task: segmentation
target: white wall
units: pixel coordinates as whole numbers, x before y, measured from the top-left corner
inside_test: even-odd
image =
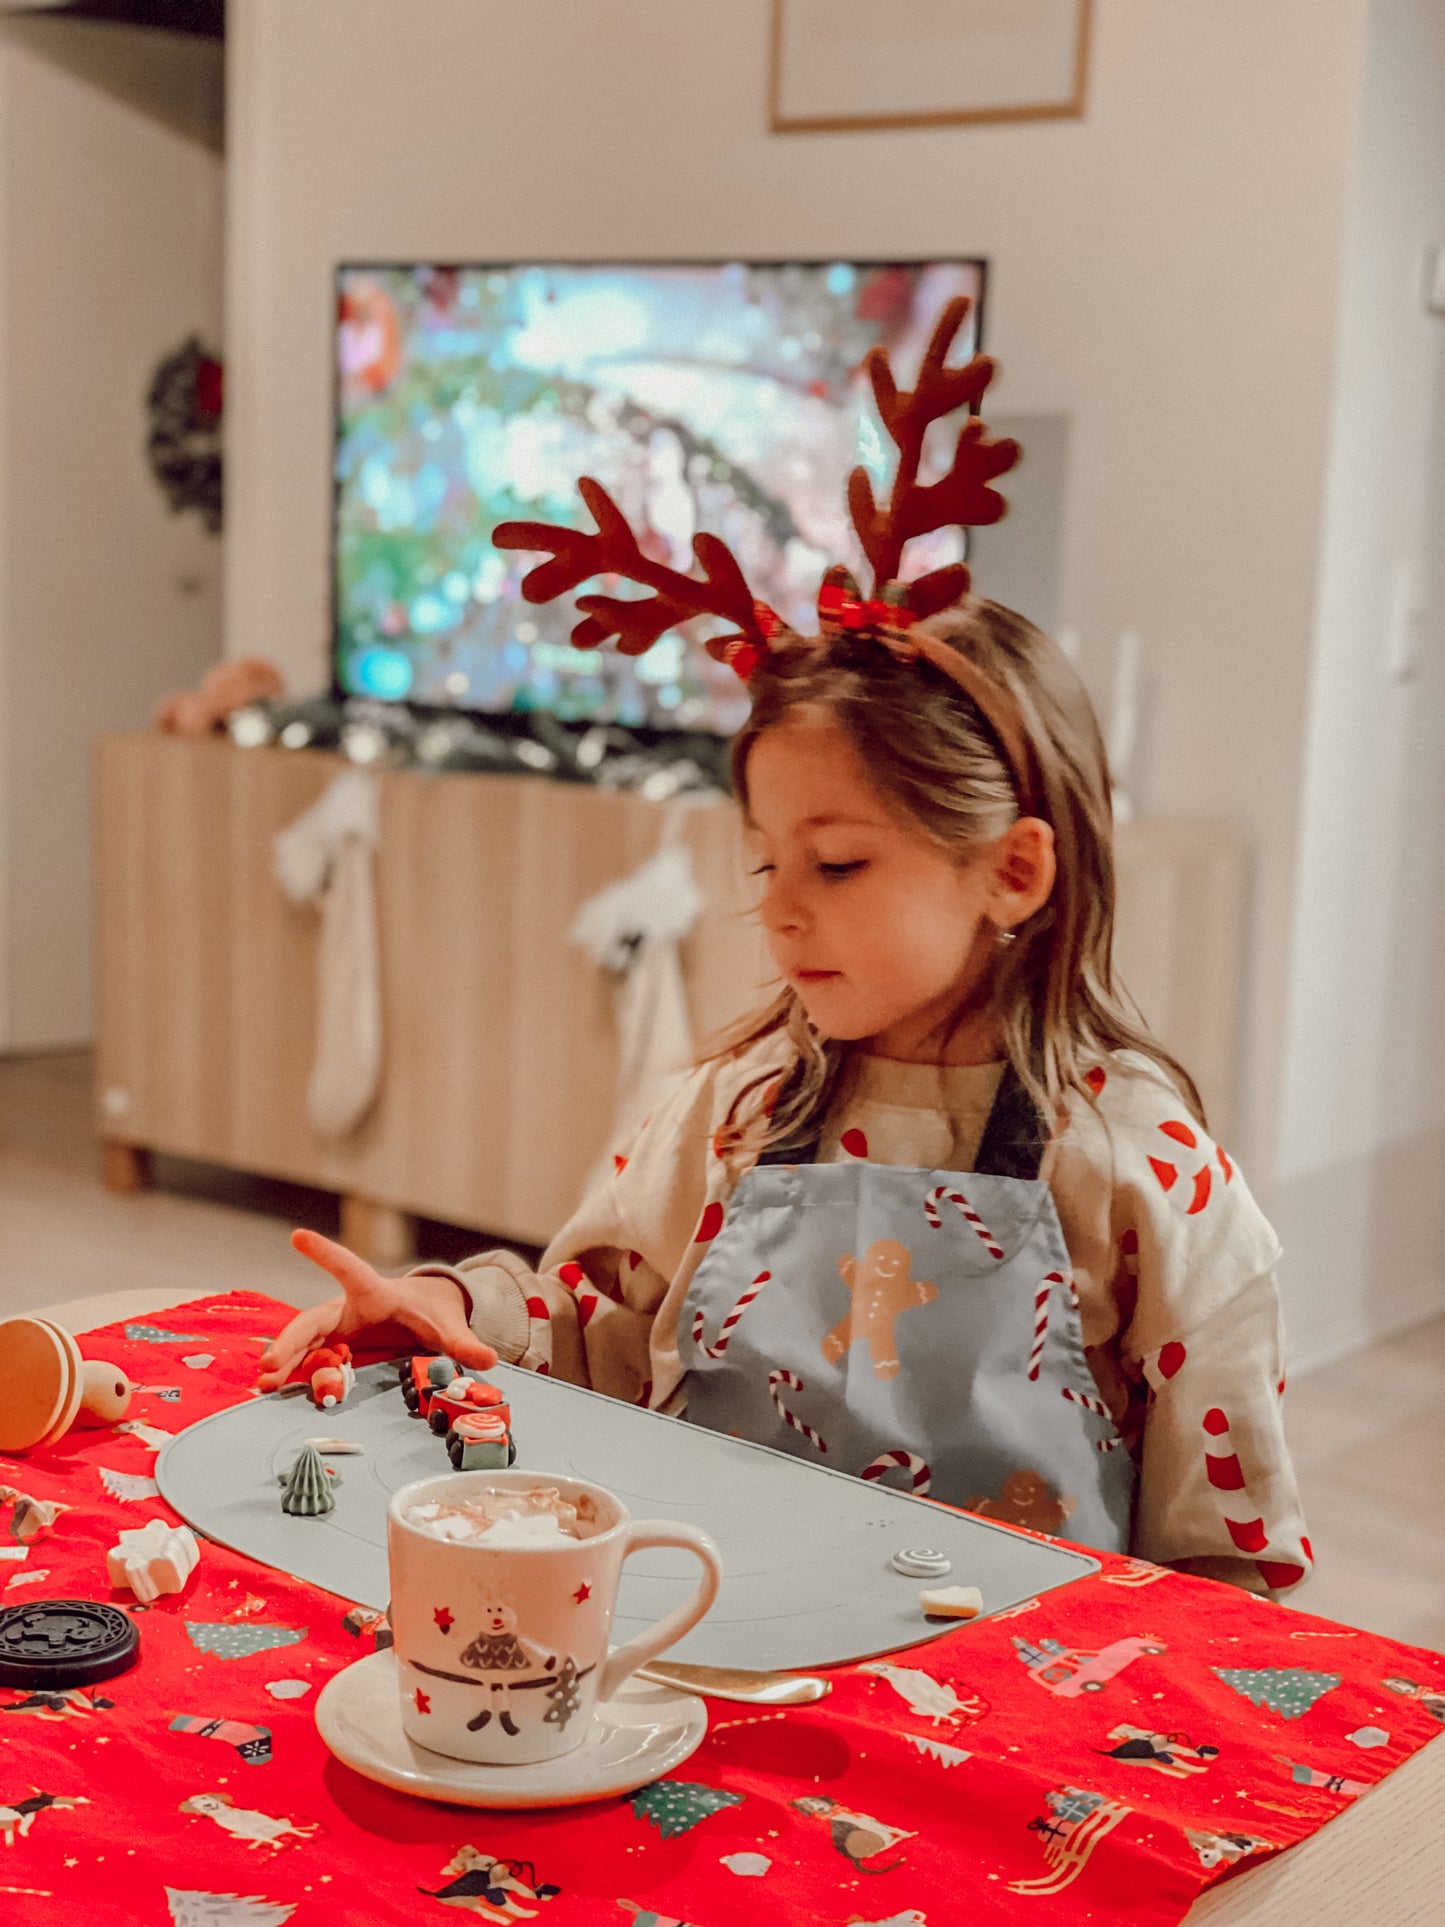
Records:
[[[1445,736],[1445,318],[1424,311],[1425,262],[1445,241],[1445,11],[1433,0],[1373,0],[1356,173],[1352,198],[1303,791],[1276,1216],[1294,1259],[1287,1274],[1292,1323],[1309,1355],[1331,1355],[1445,1304]]]
[[[146,396],[155,365],[194,329],[215,342],[220,336],[222,175],[217,156],[25,49],[0,41],[0,730],[0,1050],[79,1042],[90,1036],[90,745],[102,730],[141,723],[165,688],[193,683],[220,651],[220,548],[192,516],[173,519],[146,466]]]
[[[1234,817],[1248,827],[1256,857],[1245,1045],[1231,1137],[1265,1191],[1271,1178],[1286,990],[1300,762],[1340,266],[1367,0],[1098,0],[1087,119],[923,131],[771,137],[764,121],[769,1],[409,0],[403,32],[391,0],[233,0],[230,18],[229,338],[232,418],[226,608],[228,650],[273,655],[309,686],[323,679],[328,632],[329,358],[332,266],[341,259],[982,253],[991,261],[989,340],[1004,362],[998,409],[1067,414],[1071,426],[1060,618],[1083,633],[1090,679],[1106,686],[1113,641],[1127,627],[1141,632],[1160,688],[1144,802],[1156,813]]]

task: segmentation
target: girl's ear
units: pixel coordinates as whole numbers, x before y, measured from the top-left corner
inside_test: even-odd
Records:
[[[1021,817],[994,844],[986,914],[1002,930],[1010,930],[1028,920],[1048,901],[1056,878],[1056,858],[1053,826],[1036,817]]]

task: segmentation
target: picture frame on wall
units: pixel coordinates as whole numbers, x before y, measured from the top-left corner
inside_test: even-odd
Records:
[[[772,132],[793,132],[938,126],[979,122],[1082,117],[1084,110],[1092,0],[887,0],[772,0],[770,115]]]

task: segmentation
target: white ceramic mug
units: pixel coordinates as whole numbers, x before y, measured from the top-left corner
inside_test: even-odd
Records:
[[[633,1521],[619,1500],[601,1487],[541,1472],[480,1470],[419,1480],[396,1491],[387,1510],[391,1613],[404,1730],[412,1740],[436,1753],[479,1764],[532,1764],[565,1754],[582,1743],[593,1723],[597,1703],[611,1698],[632,1672],[675,1643],[701,1619],[716,1598],[723,1568],[717,1547],[705,1532],[679,1521]],[[587,1536],[536,1545],[508,1547],[441,1539],[406,1517],[416,1506],[552,1487],[585,1513]],[[695,1554],[704,1571],[694,1594],[646,1631],[609,1653],[609,1636],[623,1561],[635,1550],[675,1546]]]

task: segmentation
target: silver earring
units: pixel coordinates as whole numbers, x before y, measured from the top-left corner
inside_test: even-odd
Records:
[[[1011,945],[1017,940],[1017,933],[1013,929],[999,928],[996,933],[996,940],[999,945]]]

